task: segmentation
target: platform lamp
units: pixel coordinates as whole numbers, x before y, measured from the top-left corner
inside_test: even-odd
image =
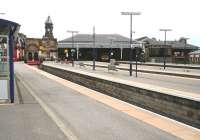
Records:
[[[92,52],[93,56],[93,70],[95,70],[95,62],[97,58],[96,44],[94,43],[96,43],[95,38],[96,37],[95,30],[95,26],[93,26],[93,48]]]
[[[129,72],[131,77],[132,75],[132,51],[131,47],[132,43],[132,31],[133,33],[132,28],[132,19],[133,15],[141,15],[141,13],[139,12],[121,12],[122,15],[129,15],[130,17],[130,59],[129,57],[130,61],[130,65]]]
[[[166,49],[166,33],[169,31],[173,31],[170,29],[161,29],[158,31],[163,31],[165,33],[164,46]],[[164,70],[166,67],[166,62],[165,49],[163,49],[163,59],[164,65],[163,63]]]
[[[134,47],[135,49],[135,53],[136,65],[135,72],[136,76],[135,74],[136,78],[138,76],[137,72],[138,74],[138,59],[139,51],[138,53],[139,50],[137,49],[142,49],[143,45],[143,42],[136,42],[136,46]]]
[[[186,65],[186,52],[187,40],[191,38],[187,38],[183,37],[185,38],[181,38],[184,39],[185,43],[184,41],[184,65]]]
[[[109,56],[110,60],[113,59],[114,54],[113,49],[113,43],[115,39],[116,41],[116,38],[112,37],[107,38],[109,39],[111,44],[110,43],[110,47]]]

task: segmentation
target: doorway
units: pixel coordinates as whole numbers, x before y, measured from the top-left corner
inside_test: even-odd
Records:
[[[36,51],[34,54],[34,61],[38,61],[39,60],[38,53]]]
[[[28,54],[28,61],[32,61],[33,57],[32,59],[32,53],[30,51]]]

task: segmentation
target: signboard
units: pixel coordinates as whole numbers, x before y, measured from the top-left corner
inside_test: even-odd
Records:
[[[8,42],[8,38],[9,37],[5,36],[0,35],[0,100],[3,99],[3,100],[8,99],[9,87],[9,51]]]
[[[5,80],[1,79],[0,82],[0,100],[4,100],[8,99],[8,80]]]
[[[11,100],[10,101],[12,104],[14,101],[14,72],[13,55],[14,39],[17,39],[17,35],[19,31],[20,27],[20,25],[12,21],[4,20],[5,19],[0,19],[0,41],[0,49],[2,53],[1,52],[0,65],[0,81],[1,85],[0,90],[0,100],[1,98],[6,99],[3,97],[5,97]]]

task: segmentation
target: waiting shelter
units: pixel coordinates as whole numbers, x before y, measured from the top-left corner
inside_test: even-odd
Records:
[[[3,19],[0,19],[0,103],[3,102],[9,102],[13,103],[14,101],[14,72],[13,55],[14,41],[16,37],[20,27],[20,25],[14,22]]]

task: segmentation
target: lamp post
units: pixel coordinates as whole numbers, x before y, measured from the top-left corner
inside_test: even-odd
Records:
[[[130,17],[130,59],[129,57],[130,61],[130,65],[129,72],[130,76],[132,76],[132,50],[131,46],[132,44],[132,31],[133,33],[132,28],[132,19],[133,15],[141,15],[141,13],[139,12],[121,12],[122,15],[129,15]]]
[[[96,53],[95,40],[95,25],[93,28],[93,70],[95,70],[95,63],[96,57]]]
[[[73,47],[71,50],[72,61],[72,65],[74,68],[74,57],[75,49]]]
[[[140,49],[142,47],[142,43],[140,42],[136,42],[136,43],[131,45],[132,50],[134,47],[135,51],[135,59],[136,63],[135,63],[136,65],[135,72],[137,78],[138,67],[137,69],[138,65],[138,47]]]
[[[0,12],[0,15],[5,15],[7,13]]]
[[[5,15],[6,13],[1,12],[0,15]]]
[[[135,54],[136,66],[136,72],[135,70],[136,74],[135,72],[137,78],[137,72],[138,72],[137,68],[138,64],[138,46],[136,46],[135,49]],[[140,46],[139,45],[139,47],[140,47]]]
[[[187,40],[190,38],[183,38],[185,42],[184,43],[184,63],[186,66],[186,52]]]
[[[74,33],[78,33],[78,31],[76,31],[68,30],[67,32],[72,34],[72,47],[71,51],[72,61],[72,65],[74,68],[74,54],[75,50],[74,49]]]
[[[113,57],[114,53],[112,47],[113,49],[113,41],[116,39],[114,37],[110,37],[109,39],[111,43],[110,47],[110,51],[109,56],[110,60],[114,58]]]
[[[163,56],[164,66],[164,70],[166,67],[166,58],[165,54],[166,42],[166,35],[167,31],[173,31],[170,29],[160,29],[161,32],[162,30],[165,34],[164,45],[165,48],[163,50]]]

